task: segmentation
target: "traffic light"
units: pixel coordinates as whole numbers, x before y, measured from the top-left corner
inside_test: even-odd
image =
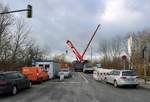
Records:
[[[27,5],[27,16],[28,18],[32,18],[32,6],[31,5]]]

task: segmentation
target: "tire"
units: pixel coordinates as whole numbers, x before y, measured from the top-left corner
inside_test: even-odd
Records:
[[[86,73],[85,69],[84,71],[83,69],[83,73]]]
[[[14,95],[16,95],[18,91],[17,87],[14,85],[12,89],[12,90],[11,94]]]
[[[41,85],[43,83],[43,79],[41,77],[40,82]]]
[[[114,82],[114,87],[117,88],[118,86],[118,84],[116,80]]]
[[[43,78],[40,78],[38,82],[40,83],[38,84],[42,84],[43,82]]]
[[[138,85],[134,85],[131,87],[136,88],[137,88]]]

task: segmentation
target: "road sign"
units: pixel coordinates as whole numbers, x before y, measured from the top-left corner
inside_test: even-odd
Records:
[[[128,56],[126,53],[122,53],[121,56],[122,60],[127,60]]]

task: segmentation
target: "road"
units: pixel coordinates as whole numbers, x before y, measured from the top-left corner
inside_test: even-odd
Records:
[[[92,75],[76,72],[77,73],[73,73],[73,77],[65,80],[61,82],[57,79],[55,80],[51,80],[41,84],[42,85],[35,85],[30,89],[19,92],[16,96],[11,96],[7,95],[3,96],[0,96],[0,102],[150,102],[150,90],[139,87],[135,89],[136,88],[115,88],[111,85],[100,82],[98,82],[92,79]]]

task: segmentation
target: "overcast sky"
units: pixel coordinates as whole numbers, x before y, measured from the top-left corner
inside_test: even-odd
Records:
[[[8,5],[11,10],[22,9],[26,8],[27,4],[31,4],[33,7],[33,19],[26,19],[26,13],[19,13],[15,14],[15,16],[24,18],[28,24],[32,26],[32,32],[31,36],[42,46],[48,49],[53,53],[65,53],[65,49],[69,49],[66,44],[66,40],[71,40],[75,45],[80,52],[84,52],[83,51],[87,43],[98,24],[101,24],[101,29],[97,33],[91,45],[93,46],[93,51],[94,56],[98,56],[98,43],[104,39],[108,39],[117,35],[124,35],[130,32],[135,31],[139,31],[145,29],[150,28],[150,0],[0,0],[0,2]],[[75,59],[74,54],[69,50],[68,58]],[[89,49],[85,56],[90,55],[90,49]]]

